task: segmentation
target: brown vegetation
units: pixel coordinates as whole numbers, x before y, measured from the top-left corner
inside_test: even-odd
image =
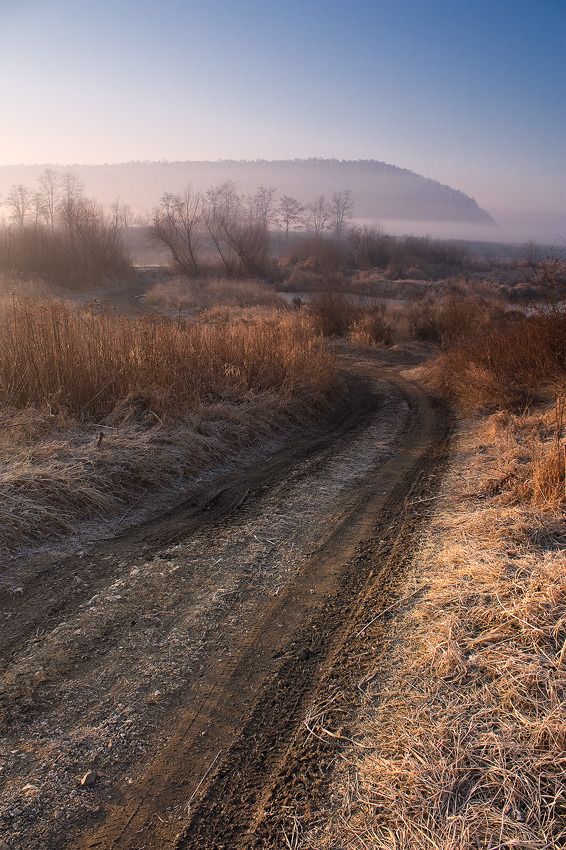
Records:
[[[306,318],[294,312],[265,311],[248,322],[234,320],[221,325],[177,322],[163,318],[130,318],[86,309],[76,310],[56,302],[45,303],[14,299],[4,300],[0,316],[0,401],[3,407],[0,453],[4,462],[0,483],[1,543],[9,550],[28,542],[68,533],[80,522],[115,518],[147,505],[153,493],[170,498],[195,491],[206,477],[274,449],[299,429],[315,424],[332,405],[338,389],[334,361]]]
[[[391,646],[390,667],[371,681],[354,736],[359,745],[342,777],[343,801],[325,834],[305,846],[332,847],[367,848],[406,850],[504,848],[543,850],[561,847],[565,842],[564,803],[566,676],[566,586],[563,554],[565,539],[558,504],[545,511],[518,498],[516,486],[507,486],[513,475],[532,482],[536,460],[524,442],[526,423],[497,414],[485,423],[468,428],[457,444],[457,455],[427,537],[403,595],[413,599],[395,625],[396,642]]]
[[[292,396],[299,387],[325,390],[332,371],[329,356],[321,349],[308,324],[295,315],[275,313],[252,326],[236,323],[219,330],[205,324],[179,323],[163,318],[133,318],[88,310],[74,310],[58,302],[40,303],[13,298],[3,302],[0,325],[0,402],[17,408],[31,404],[67,412],[82,419],[92,420],[109,414],[117,403],[133,393],[152,394],[159,414],[181,412],[188,406],[213,399],[240,398],[251,392],[273,391]]]
[[[127,279],[131,274],[131,262],[125,251],[122,235],[127,221],[126,209],[116,203],[109,212],[83,196],[82,189],[71,175],[62,175],[48,169],[41,177],[36,192],[24,186],[14,186],[8,198],[12,225],[0,228],[0,271],[15,274],[22,278],[39,278],[51,284],[79,289],[98,283],[118,279]]]
[[[356,304],[343,293],[335,292],[319,293],[311,299],[306,308],[311,318],[315,332],[327,337],[349,337],[353,343],[365,347],[390,345],[393,340],[394,324],[385,304]]]
[[[285,306],[283,300],[269,285],[261,281],[251,280],[209,279],[198,279],[183,277],[176,278],[155,284],[144,297],[145,302],[153,306],[170,309],[179,312],[199,313],[218,305],[230,307],[254,307],[258,306],[274,308]]]
[[[473,302],[470,306],[469,322],[466,328],[466,305],[461,303],[461,310],[451,315],[443,337],[445,352],[432,370],[433,379],[441,391],[465,411],[505,409],[520,410],[554,396],[563,390],[566,380],[566,311],[559,310],[531,315],[512,313],[492,315],[492,321],[486,321],[482,309],[473,312]]]
[[[338,783],[343,796],[328,825],[306,839],[304,846],[425,850],[474,850],[479,847],[545,850],[565,845],[564,786],[566,731],[566,584],[564,570],[564,511],[566,507],[566,358],[566,314],[558,303],[534,314],[506,312],[492,299],[459,291],[440,299],[412,304],[407,313],[412,333],[439,343],[443,353],[423,374],[463,412],[494,411],[490,417],[466,421],[458,438],[451,469],[422,550],[417,554],[402,597],[409,602],[396,620],[387,670],[377,670],[367,688],[361,711],[350,737],[357,742]]]

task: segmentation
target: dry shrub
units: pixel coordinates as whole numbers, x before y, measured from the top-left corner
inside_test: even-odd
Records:
[[[306,236],[298,242],[288,256],[282,260],[282,267],[302,269],[327,275],[341,272],[346,256],[345,247],[333,238],[317,236]]]
[[[307,311],[315,331],[325,337],[348,337],[352,343],[364,348],[391,345],[395,334],[403,323],[403,317],[396,315],[383,304],[356,304],[342,292],[325,292],[312,298],[308,304]]]
[[[38,277],[52,284],[78,289],[108,280],[127,279],[132,275],[131,261],[125,250],[122,230],[111,217],[93,203],[83,199],[79,199],[70,204],[65,217],[61,214],[61,222],[54,228],[40,224],[0,228],[0,270],[29,278]]]
[[[308,310],[313,320],[314,327],[317,332],[326,337],[338,337],[347,335],[352,324],[359,318],[360,308],[356,305],[341,292],[323,292],[313,297],[308,304]]]
[[[392,344],[394,335],[393,322],[384,304],[378,306],[366,308],[359,318],[355,319],[351,325],[349,334],[351,342],[358,346],[365,347],[388,346]]]
[[[566,372],[566,311],[557,310],[547,314],[530,315],[514,314],[508,317],[500,317],[494,324],[475,327],[456,342],[452,340],[443,358],[436,368],[436,380],[447,395],[466,411],[504,407],[520,410],[547,397],[554,387],[563,383]]]
[[[475,293],[459,284],[455,291],[434,299],[430,297],[410,301],[406,306],[407,319],[411,333],[416,339],[438,343],[444,349],[452,347],[465,338],[492,324],[502,313],[502,309],[494,297],[487,297],[483,294]]]
[[[367,226],[353,226],[348,235],[348,260],[353,268],[373,268],[388,269],[388,274],[395,278],[436,279],[460,272],[469,264],[466,247],[455,243],[443,242],[424,237],[394,237]]]
[[[296,267],[284,282],[284,289],[293,292],[301,292],[320,291],[324,290],[327,285],[327,279],[321,274],[304,267]]]

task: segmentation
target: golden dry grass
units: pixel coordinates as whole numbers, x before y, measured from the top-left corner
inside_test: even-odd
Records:
[[[463,325],[457,334],[455,326],[447,338],[444,354],[437,362],[432,374],[436,386],[461,410],[467,413],[482,410],[490,412],[507,408],[522,411],[562,391],[566,381],[566,308],[530,315],[510,313],[500,315],[494,314],[486,321],[470,321],[468,328]]]
[[[177,311],[197,313],[217,305],[232,307],[248,307],[259,306],[272,308],[283,307],[284,303],[278,294],[267,284],[261,281],[249,280],[207,279],[197,280],[180,276],[167,281],[156,283],[145,296],[145,300],[149,305],[161,308],[167,308]]]
[[[314,333],[318,333],[326,337],[348,337],[353,344],[361,348],[386,347],[392,343],[395,335],[399,335],[400,327],[403,323],[403,317],[399,311],[395,311],[395,317],[385,304],[357,304],[344,293],[328,291],[315,295],[306,306],[306,310],[311,320]]]
[[[204,401],[245,398],[249,393],[277,392],[289,398],[298,392],[326,392],[334,379],[333,360],[312,332],[308,323],[291,314],[266,313],[252,324],[234,322],[220,327],[199,323],[176,322],[160,317],[143,318],[73,308],[54,301],[42,303],[9,297],[0,304],[0,404],[16,407],[35,405],[55,412],[62,410],[82,419],[94,421],[109,414],[116,404],[132,394],[150,396],[153,410],[160,416],[184,410]]]
[[[416,588],[425,589],[396,622],[385,669],[377,670],[352,736],[360,744],[338,781],[341,797],[327,826],[300,845],[305,847],[386,850],[546,850],[566,846],[566,570],[563,502],[541,503],[533,482],[539,461],[534,442],[554,438],[551,412],[525,418],[502,413],[467,428],[459,439],[454,460],[422,548],[407,580],[406,597]]]
[[[385,306],[375,306],[364,310],[362,314],[351,324],[349,331],[350,341],[356,346],[363,348],[386,347],[392,344],[394,337],[394,321]]]
[[[69,534],[82,522],[119,521],[148,506],[152,498],[172,499],[194,493],[213,477],[268,456],[299,430],[314,426],[331,408],[339,389],[334,359],[306,319],[290,312],[264,311],[244,321],[234,320],[217,324],[176,322],[161,317],[135,318],[70,307],[56,302],[35,302],[10,297],[0,305],[0,543],[6,551],[15,551],[19,546]]]

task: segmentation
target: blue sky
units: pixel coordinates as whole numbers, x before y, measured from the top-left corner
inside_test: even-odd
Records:
[[[465,190],[486,207],[555,212],[563,207],[566,190],[566,0],[375,0],[368,2],[242,0],[238,2],[173,0],[0,0],[0,162],[110,162],[141,159],[279,158],[313,156],[380,159],[409,168]]]

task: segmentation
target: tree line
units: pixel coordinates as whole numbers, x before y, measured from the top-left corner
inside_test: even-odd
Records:
[[[328,201],[322,194],[311,203],[305,205],[295,198],[284,194],[277,202],[276,188],[260,186],[253,195],[245,196],[239,194],[236,185],[230,180],[201,193],[187,186],[181,193],[166,193],[152,213],[151,224],[153,236],[169,249],[177,266],[188,275],[199,276],[212,248],[227,274],[260,275],[264,273],[269,256],[269,237],[273,227],[280,227],[287,240],[291,232],[305,229],[320,237],[326,232],[331,232],[338,241],[342,240],[353,211],[352,193],[347,190],[333,193]]]
[[[18,184],[12,186],[2,205],[7,209],[11,226],[3,228],[0,234],[0,270],[39,276],[49,281],[60,283],[74,282],[78,285],[104,278],[123,277],[129,274],[132,265],[124,250],[123,233],[132,218],[130,208],[117,202],[107,209],[85,196],[83,186],[72,173],[46,169],[40,176],[35,187]]]

